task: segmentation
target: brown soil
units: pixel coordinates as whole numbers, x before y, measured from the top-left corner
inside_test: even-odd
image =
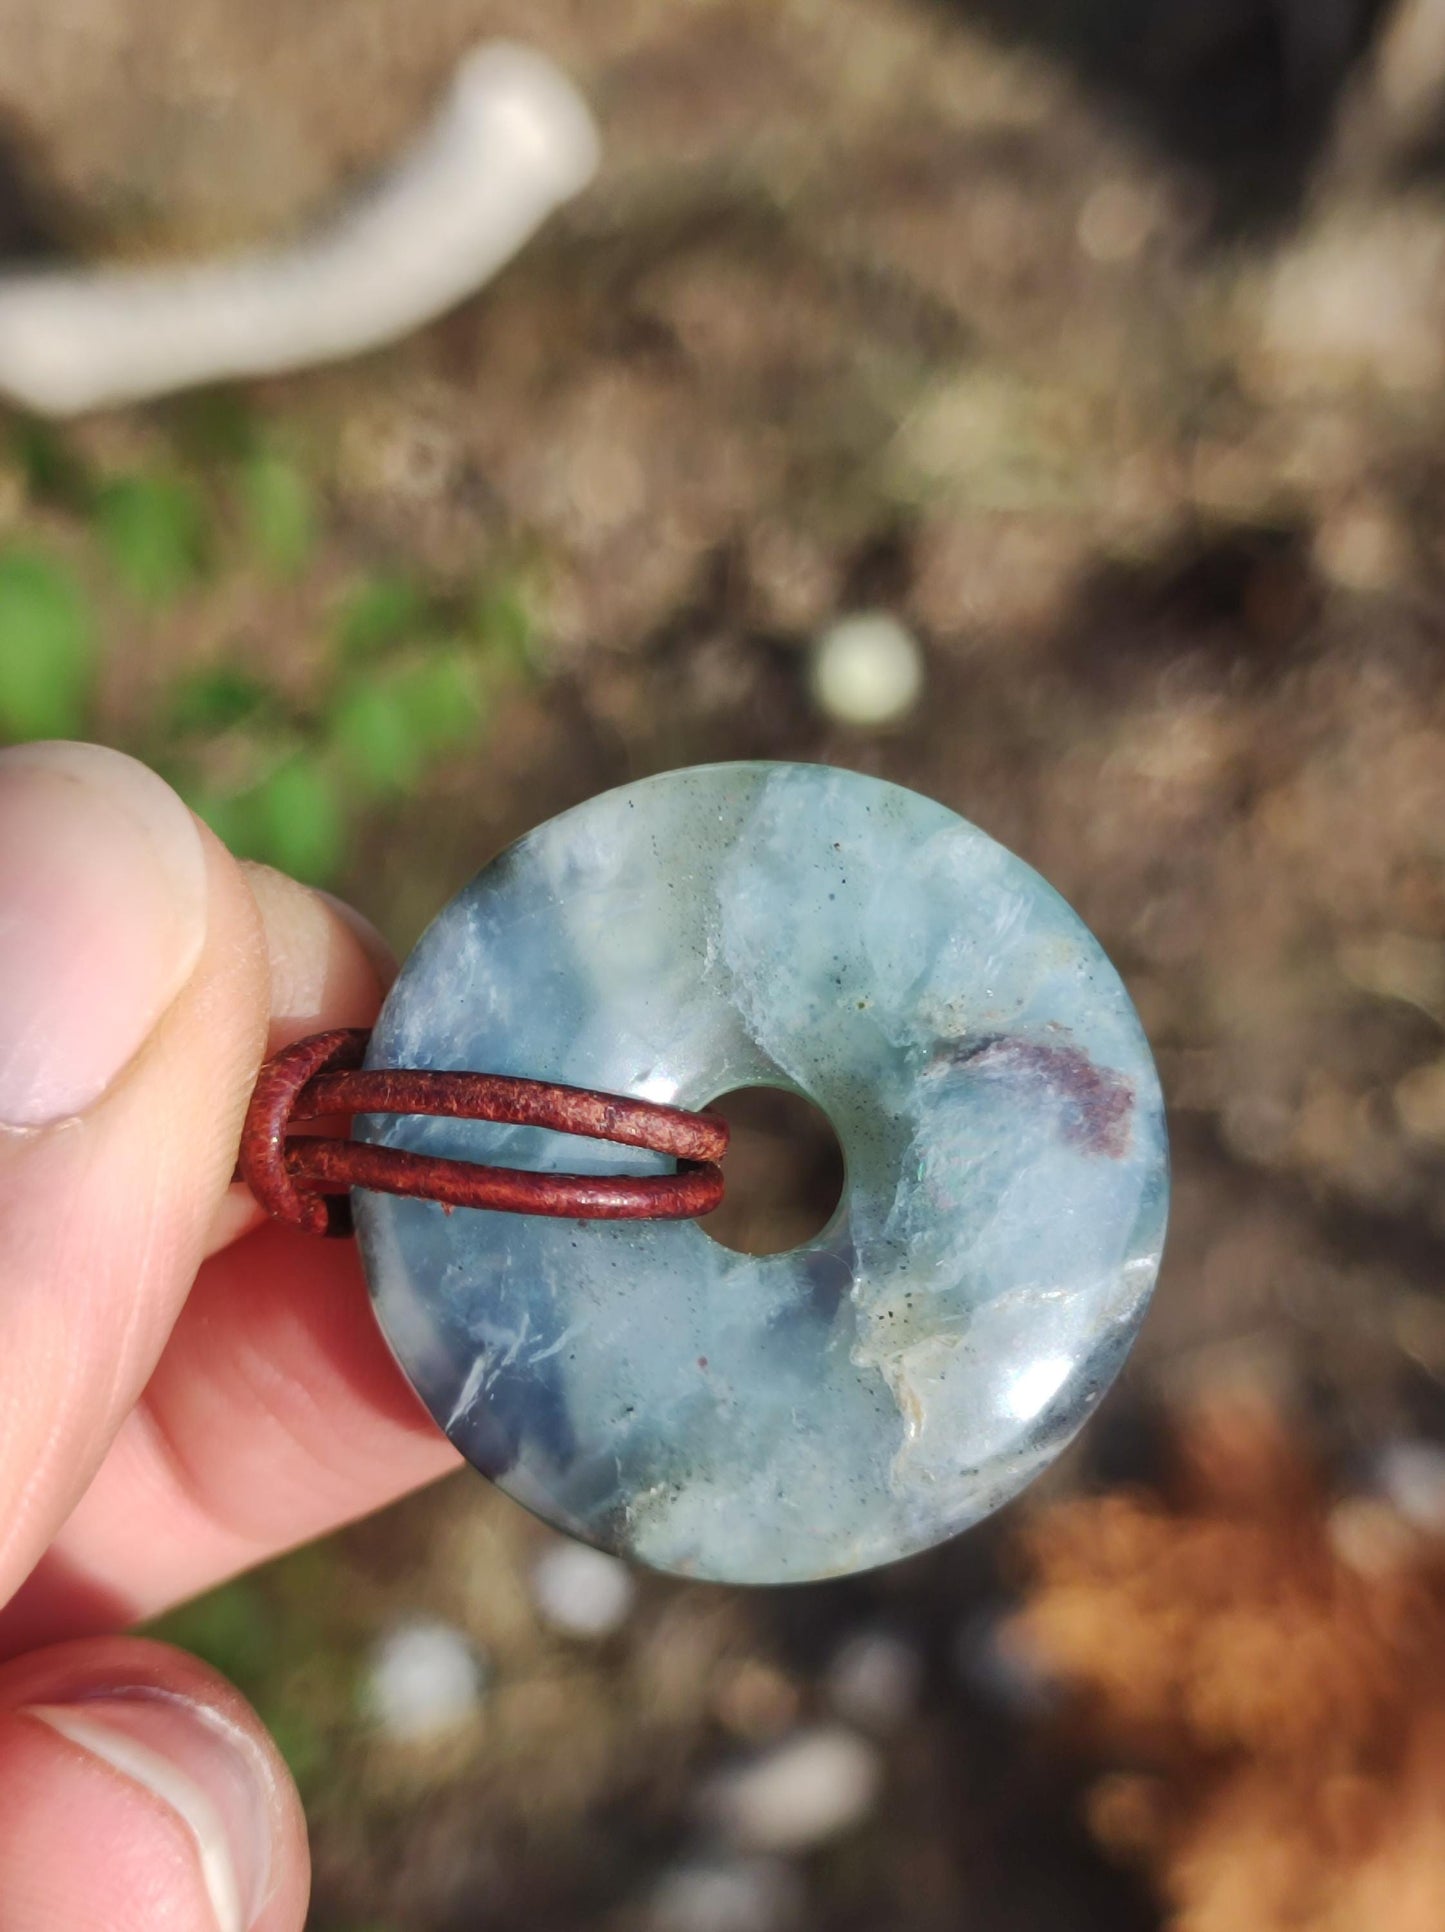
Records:
[[[104,723],[126,742],[163,670],[245,640],[304,682],[316,612],[343,569],[392,558],[460,574],[521,558],[538,595],[543,675],[498,718],[483,759],[458,761],[369,835],[348,889],[400,942],[505,839],[605,785],[669,765],[740,756],[823,759],[895,778],[941,798],[1034,862],[1096,928],[1129,982],[1157,1048],[1173,1113],[1178,1202],[1159,1296],[1126,1388],[1072,1472],[1107,1463],[1158,1396],[1244,1370],[1305,1393],[1336,1452],[1440,1423],[1445,1344],[1445,708],[1442,379],[1417,352],[1440,318],[1411,268],[1445,216],[1418,169],[1338,179],[1330,131],[1358,89],[1370,9],[1346,10],[1339,43],[1292,93],[1272,9],[1239,3],[1200,55],[1144,0],[1129,49],[1093,44],[1069,8],[892,0],[331,0],[5,1],[0,86],[29,222],[73,246],[131,254],[183,249],[299,225],[406,137],[462,46],[492,31],[527,37],[566,61],[599,105],[609,154],[603,178],[491,291],[389,355],[261,391],[257,405],[301,438],[331,497],[334,530],[305,585],[182,610],[143,632],[120,614]],[[1000,1588],[995,1531],[881,1579],[764,1600],[653,1586],[631,1635],[594,1656],[551,1644],[530,1620],[514,1571],[533,1529],[470,1485],[356,1536],[338,1558],[379,1617],[425,1601],[467,1621],[503,1668],[484,1741],[454,1764],[400,1767],[358,1745],[315,1796],[319,1926],[633,1926],[651,1875],[686,1837],[688,1779],[725,1749],[812,1705],[835,1633],[878,1616],[913,1631],[928,1661],[925,1708],[888,1747],[891,1782],[878,1820],[809,1867],[811,1926],[1116,1928],[1149,1921],[1143,1901],[1085,1848],[1068,1774],[954,1668],[957,1633]],[[837,611],[881,603],[913,625],[928,657],[927,702],[896,732],[848,735],[816,714],[802,676],[808,640]],[[100,454],[165,440],[179,417],[165,408],[84,431]],[[1359,327],[1312,290],[1381,277]],[[1235,139],[1190,133],[1230,108]]]

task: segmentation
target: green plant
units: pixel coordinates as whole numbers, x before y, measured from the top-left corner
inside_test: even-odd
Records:
[[[279,763],[255,788],[234,801],[239,815],[234,844],[240,855],[265,860],[303,880],[317,884],[334,875],[345,859],[348,834],[346,807],[335,772],[322,753],[304,749]]]
[[[0,552],[0,734],[15,740],[78,736],[84,728],[96,665],[94,622],[81,586],[66,566],[36,551],[16,547]]]
[[[165,1614],[151,1625],[147,1634],[196,1654],[220,1672],[243,1693],[275,1740],[303,1791],[319,1787],[334,1763],[336,1739],[351,1728],[358,1654],[368,1627],[358,1618],[346,1575],[333,1550],[323,1545],[296,1552],[249,1576],[225,1584]]]
[[[232,1581],[172,1611],[153,1626],[153,1635],[201,1657],[254,1698],[264,1686],[275,1651],[275,1618],[270,1599],[254,1579]]]
[[[270,570],[282,578],[296,577],[305,569],[318,536],[316,504],[311,486],[300,468],[275,450],[260,450],[249,455],[242,465],[239,478],[246,532],[254,549]]]
[[[413,580],[400,574],[381,574],[361,581],[349,590],[336,613],[333,638],[341,658],[353,661],[372,657],[422,632],[428,625],[431,611],[425,594]]]
[[[10,443],[29,496],[38,502],[75,512],[87,511],[93,494],[93,482],[88,467],[75,451],[68,439],[54,426],[33,418],[19,417],[11,425]]]
[[[182,675],[170,689],[164,720],[165,728],[171,736],[197,732],[223,732],[253,719],[275,702],[271,687],[255,675],[225,663]]]
[[[498,690],[517,677],[529,632],[521,594],[503,585],[471,598],[432,590],[401,574],[363,580],[344,595],[333,619],[333,650],[312,703],[297,705],[241,665],[222,663],[186,677],[170,693],[168,721],[177,781],[194,807],[233,850],[321,884],[345,864],[357,815],[369,803],[414,791],[437,761],[479,738]]]
[[[123,585],[139,601],[153,605],[167,605],[193,584],[206,570],[210,548],[209,516],[203,497],[187,479],[170,474],[139,474],[111,479],[100,486],[93,505],[97,532]]]
[[[528,667],[532,626],[520,584],[503,574],[476,585],[436,584],[415,571],[388,568],[357,575],[345,586],[327,621],[326,646],[300,681],[280,679],[241,647],[162,682],[133,746],[166,774],[233,850],[321,884],[344,867],[359,816],[368,806],[415,790],[438,761],[479,740],[498,692]],[[131,600],[152,611],[204,590],[239,567],[286,579],[305,576],[324,537],[323,498],[293,454],[275,441],[245,402],[219,391],[170,412],[167,445],[156,460],[108,475],[59,430],[22,419],[11,424],[12,451],[31,503],[94,547]],[[98,664],[97,629],[79,571],[45,550],[17,544],[0,551],[0,735],[18,739],[81,733],[87,726]]]
[[[329,723],[348,777],[363,790],[382,795],[403,792],[415,784],[432,758],[466,743],[481,723],[486,706],[477,654],[463,645],[442,643],[412,653],[370,675],[354,676],[341,682]]]

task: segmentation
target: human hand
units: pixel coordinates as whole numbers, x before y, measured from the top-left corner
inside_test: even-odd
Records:
[[[117,752],[49,744],[0,751],[0,1607],[0,1923],[7,1932],[300,1932],[309,1870],[299,1801],[278,1754],[239,1695],[202,1664],[166,1647],[110,1633],[443,1473],[456,1458],[407,1390],[370,1316],[353,1248],[266,1225],[231,1178],[242,1117],[260,1060],[286,1042],[326,1026],[370,1024],[389,968],[379,944],[331,902],[265,869],[238,865],[157,777]]]

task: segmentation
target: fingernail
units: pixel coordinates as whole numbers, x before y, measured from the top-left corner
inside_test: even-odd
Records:
[[[34,1128],[81,1113],[100,1097],[132,1059],[188,978],[200,954],[205,930],[205,867],[200,835],[189,811],[161,779],[123,754],[89,745],[53,743],[13,747],[0,753],[0,1124]]]
[[[265,1904],[271,1879],[272,1778],[259,1746],[216,1711],[175,1693],[136,1690],[89,1696],[73,1703],[30,1705],[23,1711],[165,1803],[195,1841],[198,1864],[219,1932],[248,1932]]]

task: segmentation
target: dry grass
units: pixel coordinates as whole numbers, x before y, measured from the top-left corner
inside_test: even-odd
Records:
[[[1070,1500],[1042,1515],[1027,1533],[1032,1591],[1014,1630],[1063,1685],[1073,1739],[1112,1768],[1091,1788],[1088,1809],[1092,1831],[1112,1853],[1143,1862],[1179,1932],[1433,1932],[1445,1919],[1445,1549],[1376,1502],[1334,1504],[1295,1435],[1267,1408],[1215,1402],[1189,1415],[1179,1428],[1175,1471],[1165,1491]]]

